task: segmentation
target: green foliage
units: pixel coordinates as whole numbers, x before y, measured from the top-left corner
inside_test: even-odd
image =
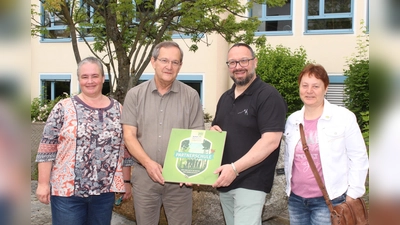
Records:
[[[69,28],[65,31],[70,33],[75,59],[79,62],[80,56],[77,38],[82,38],[87,47],[93,55],[102,60],[107,69],[112,85],[110,85],[110,95],[122,103],[128,89],[136,85],[140,77],[149,64],[153,47],[164,40],[171,40],[172,35],[181,36],[191,36],[191,42],[185,42],[189,51],[197,51],[199,43],[212,44],[212,40],[207,37],[211,34],[220,34],[228,43],[244,42],[250,44],[257,40],[253,33],[261,22],[255,17],[247,18],[246,13],[250,8],[253,2],[266,3],[270,6],[283,6],[287,0],[251,0],[244,4],[239,0],[199,0],[193,1],[181,0],[159,1],[155,8],[153,4],[157,1],[133,0],[110,0],[106,1],[84,0],[85,6],[91,6],[91,13],[87,13],[86,8],[81,6],[81,1],[57,0],[41,0],[44,4],[45,13],[50,12],[59,18]],[[45,33],[45,29],[37,18],[41,13],[39,8],[31,6],[32,24],[31,33]],[[94,42],[86,40],[87,37],[94,38]]]
[[[212,115],[209,113],[204,113],[204,122],[207,123],[212,122]]]
[[[356,115],[358,124],[363,132],[364,132],[365,127],[368,122],[363,120],[362,113],[369,111],[369,57],[368,53],[369,43],[369,35],[364,32],[364,34],[358,37],[357,44],[357,53],[347,60],[347,64],[348,68],[344,70],[344,75],[346,76],[344,92],[346,96],[344,102],[346,107]]]
[[[361,113],[362,119],[364,126],[362,128],[362,132],[364,140],[368,148],[369,146],[369,111],[365,112],[363,112]]]
[[[345,87],[344,91],[346,95],[345,102],[345,106],[350,110],[356,114],[357,120],[360,128],[364,129],[365,122],[362,117],[361,113],[369,110],[369,60],[359,60],[354,63],[349,65],[349,69],[345,71],[345,75],[347,78],[345,81]]]
[[[274,48],[269,44],[265,46],[258,45],[259,48],[257,52],[258,63],[256,73],[261,79],[275,87],[281,94],[284,98],[288,106],[288,115],[300,109],[303,104],[299,96],[297,79],[299,74],[305,65],[310,62],[307,59],[306,51],[301,47],[299,49],[292,51],[289,48],[279,45]]]
[[[70,96],[66,93],[63,94],[65,95],[59,96],[53,100],[43,100],[41,97],[37,97],[32,100],[31,105],[31,121],[34,122],[45,122],[47,119],[50,113],[53,108],[61,99],[67,98]]]

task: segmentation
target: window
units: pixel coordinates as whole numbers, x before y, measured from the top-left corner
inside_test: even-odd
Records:
[[[305,26],[306,33],[349,33],[353,32],[353,0],[307,0],[307,6],[306,24],[306,28]]]
[[[133,3],[136,5],[136,15],[135,22],[139,23],[140,22],[140,18],[144,18],[148,16],[150,14],[154,12],[155,8],[155,0],[142,0],[140,4]]]
[[[344,81],[346,77],[342,75],[329,75],[329,78],[330,82],[328,88],[327,93],[325,97],[330,103],[336,104],[340,106],[344,106],[344,101],[345,97],[344,92],[345,84],[344,86]]]
[[[69,75],[40,75],[41,87],[41,94],[43,99],[52,100],[53,100],[59,96],[62,96],[64,92],[70,95],[71,85],[71,76]]]
[[[187,38],[188,36],[183,34],[178,31],[172,30],[170,30],[171,34],[172,34],[172,38]],[[181,21],[181,17],[180,16],[178,17],[173,18],[172,24],[177,24]],[[178,6],[174,6],[172,10],[177,11],[181,9],[180,5],[176,5]],[[172,27],[171,25],[170,28]]]
[[[265,4],[260,4],[254,3],[252,8],[250,12],[250,17],[257,17],[262,22],[258,28],[256,33],[265,34],[263,33],[272,34],[276,34],[280,35],[285,34],[292,34],[292,0],[287,0],[284,6],[278,7],[269,7]]]
[[[84,1],[81,1],[81,7],[78,9],[81,10],[83,15],[85,15],[83,22],[80,22],[80,30],[82,34],[85,38],[93,37],[92,33],[91,35],[92,28],[90,28],[90,25],[93,24],[95,10],[91,7],[84,3]]]
[[[67,24],[66,24],[64,16],[59,12],[51,12],[45,11],[42,7],[42,19],[41,17],[42,25],[47,28],[46,29],[48,32],[43,35],[43,39],[53,39],[53,40],[70,38],[70,34],[68,30],[67,29]]]
[[[198,92],[200,99],[201,97],[201,91],[202,81],[196,80],[179,80],[181,81],[194,89]]]
[[[184,83],[193,88],[198,92],[201,102],[205,101],[203,100],[203,94],[203,75],[183,75],[179,74],[176,79]],[[143,74],[138,82],[138,84],[139,84],[145,81],[152,79],[154,75],[147,75]]]
[[[177,16],[173,18],[172,23],[168,28],[168,31],[166,32],[170,32],[171,36],[171,38],[176,39],[188,39],[192,38],[194,34],[189,34],[189,35],[184,33],[184,29],[176,30],[176,25],[180,23],[182,18],[181,16]],[[181,9],[181,3],[172,8],[172,10],[176,11],[180,11]],[[198,38],[200,38],[204,37],[204,33],[197,34],[198,36]]]
[[[108,78],[108,76],[105,80],[105,82],[103,84],[102,90],[102,94],[105,95],[109,96],[110,92],[110,82]]]
[[[71,37],[70,34],[65,16],[60,9],[60,11],[51,12],[43,9],[43,4],[41,8],[42,12],[41,22],[48,32],[43,35],[42,40],[45,41],[52,41],[56,40],[69,41]],[[88,5],[83,3],[85,2],[80,0],[80,7],[76,8],[81,12],[74,12],[79,13],[84,20],[79,23],[83,26],[80,27],[82,34],[86,37],[91,37],[90,31],[91,32],[90,28],[86,28],[88,23],[93,23],[94,9]],[[69,4],[69,1],[66,2]]]

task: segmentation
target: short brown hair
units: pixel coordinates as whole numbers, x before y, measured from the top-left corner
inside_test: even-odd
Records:
[[[302,79],[304,75],[308,74],[308,76],[314,76],[314,77],[323,81],[325,88],[327,88],[329,84],[329,77],[326,71],[322,65],[316,64],[307,64],[300,73],[298,77],[298,84],[300,84],[301,80]]]

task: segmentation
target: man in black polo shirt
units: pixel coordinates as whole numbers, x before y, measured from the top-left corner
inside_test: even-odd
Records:
[[[257,63],[254,52],[250,46],[241,42],[232,46],[228,52],[228,58],[227,63],[231,77],[234,82],[233,86],[220,97],[217,107],[215,118],[212,123],[211,130],[222,131],[227,131],[227,137],[221,166],[214,172],[221,174],[213,186],[218,188],[225,219],[227,225],[238,225],[242,224],[251,225],[262,225],[261,217],[266,195],[272,189],[275,168],[278,158],[281,138],[284,130],[287,108],[286,102],[276,89],[263,81],[256,75],[255,70]]]

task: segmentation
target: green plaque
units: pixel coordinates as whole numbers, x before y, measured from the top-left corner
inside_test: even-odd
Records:
[[[174,129],[171,132],[170,138],[166,155],[162,174],[166,182],[187,183],[208,185],[212,185],[218,178],[218,174],[214,174],[214,172],[221,164],[226,136],[226,131],[221,132],[206,130]]]

